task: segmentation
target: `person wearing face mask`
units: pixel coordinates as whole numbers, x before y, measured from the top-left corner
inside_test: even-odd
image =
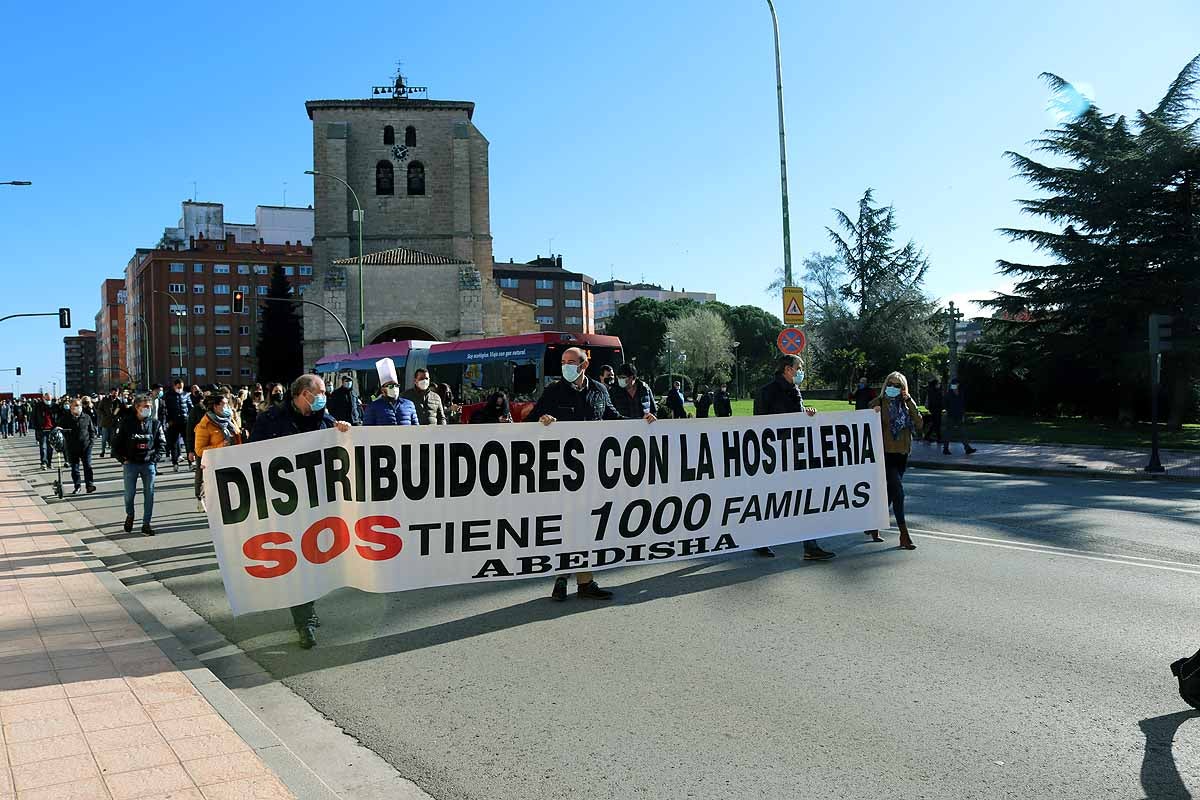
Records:
[[[864,410],[869,408],[872,400],[876,397],[876,392],[868,386],[866,376],[859,377],[857,386],[851,393],[849,399],[849,403],[855,406],[855,410]]]
[[[715,416],[720,417],[732,417],[732,410],[731,399],[725,384],[721,384],[714,397],[713,406]]]
[[[34,405],[31,418],[36,440],[39,447],[41,469],[49,469],[53,463],[53,449],[51,445],[50,433],[57,425],[59,414],[50,393],[44,393],[41,399]]]
[[[82,484],[86,485],[87,493],[92,493],[96,491],[91,460],[91,453],[94,442],[97,437],[97,428],[90,415],[86,413],[80,400],[70,401],[69,412],[60,422],[64,433],[66,455],[71,467],[71,474],[74,487],[73,494],[78,494]]]
[[[600,382],[604,384],[609,391],[611,396],[616,383],[614,370],[612,366],[606,364],[601,366],[600,371]]]
[[[359,397],[354,388],[353,377],[349,374],[343,374],[340,380],[341,385],[330,394],[329,401],[329,412],[338,419],[345,419],[355,426],[364,424]]]
[[[389,425],[412,426],[419,425],[417,410],[414,403],[401,395],[397,372],[393,361],[388,357],[375,362],[381,388],[379,396],[369,404],[363,419],[363,424],[367,426],[384,426]]]
[[[261,389],[257,389],[242,403],[241,410],[243,437],[243,441],[248,441],[248,433],[252,430],[259,412],[260,405],[263,401],[263,395]]]
[[[208,450],[242,443],[241,428],[236,419],[231,406],[231,399],[227,394],[218,392],[209,395],[203,400],[204,414],[194,429],[194,450],[196,458],[196,468],[194,472],[194,487],[198,511],[204,512],[203,499],[203,485],[202,456]]]
[[[153,416],[153,404],[150,395],[136,395],[132,406],[122,418],[111,442],[112,454],[123,466],[124,494],[126,516],[123,528],[127,532],[131,532],[134,524],[134,502],[138,479],[142,481],[143,501],[143,515],[141,531],[143,535],[153,536],[154,532],[151,525],[156,477],[156,461],[166,448],[166,441],[161,427]]]
[[[474,412],[471,416],[469,422],[473,424],[504,423],[513,423],[508,397],[503,391],[497,391],[488,397],[484,407]]]
[[[610,393],[612,403],[622,417],[632,419],[644,417],[648,414],[658,416],[658,408],[656,400],[649,386],[637,378],[637,371],[633,364],[625,363],[617,369],[617,386]]]
[[[885,379],[882,395],[873,400],[870,407],[879,413],[883,437],[885,469],[888,502],[895,516],[900,535],[899,548],[907,550],[915,550],[906,523],[904,502],[905,498],[902,482],[913,439],[920,436],[922,425],[922,418],[917,405],[909,395],[906,377],[901,372],[892,372]],[[864,532],[874,542],[884,542],[877,529]]]
[[[672,418],[679,419],[686,419],[687,415],[685,407],[685,399],[680,381],[674,381],[671,388],[668,392],[665,404],[671,414]]]
[[[260,441],[292,435],[308,433],[333,427],[344,433],[350,430],[351,426],[348,422],[335,419],[326,409],[327,401],[326,386],[320,376],[313,374],[305,374],[296,379],[290,387],[290,401],[279,405],[274,405],[258,416],[252,435],[253,441]],[[300,646],[306,650],[316,646],[315,631],[319,624],[315,609],[315,600],[290,608],[294,626],[298,633]]]
[[[943,455],[951,455],[950,443],[953,439],[961,441],[966,455],[971,455],[977,451],[967,441],[965,418],[965,399],[961,385],[956,378],[951,378],[948,391],[945,396],[945,416],[948,423],[946,433],[943,442]]]
[[[760,388],[755,397],[754,415],[772,415],[804,412],[810,417],[816,414],[815,408],[804,406],[800,387],[805,377],[803,360],[799,357],[794,355],[781,355],[776,361],[776,370],[774,380]],[[804,560],[823,561],[835,557],[835,553],[823,550],[816,539],[803,542]],[[756,548],[756,552],[763,557],[774,557],[776,553],[769,547]]]
[[[556,421],[592,421],[628,419],[615,408],[603,384],[587,376],[588,357],[582,349],[573,347],[564,351],[561,357],[561,378],[547,386],[526,418],[525,422],[536,421],[549,426]],[[578,598],[601,600],[611,599],[612,592],[600,588],[589,572],[575,573]],[[563,601],[567,596],[567,576],[558,576],[551,595],[554,600]],[[648,412],[641,416],[645,421],[653,423],[657,416]]]
[[[403,397],[413,403],[417,410],[419,425],[448,425],[448,412],[439,394],[431,388],[429,373],[424,369],[418,369],[414,375],[414,387],[403,393]]]

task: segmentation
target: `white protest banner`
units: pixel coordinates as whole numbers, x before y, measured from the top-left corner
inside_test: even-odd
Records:
[[[825,414],[694,420],[404,427],[356,427],[345,433],[329,430],[205,451],[203,466],[209,520],[225,588],[234,614],[293,606],[346,586],[376,592],[597,570],[654,561],[681,560],[882,527],[888,522],[880,416],[872,410]]]

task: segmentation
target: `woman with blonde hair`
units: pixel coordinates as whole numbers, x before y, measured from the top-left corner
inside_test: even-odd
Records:
[[[916,547],[910,537],[905,518],[903,480],[913,438],[921,434],[922,418],[915,401],[909,396],[907,378],[898,371],[889,374],[885,379],[882,393],[871,401],[870,407],[880,414],[883,440],[888,502],[893,511],[900,534],[899,548],[913,551]],[[864,532],[872,541],[879,542],[883,541],[877,530]]]

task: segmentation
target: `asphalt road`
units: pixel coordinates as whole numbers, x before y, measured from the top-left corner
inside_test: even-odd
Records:
[[[544,579],[376,596],[344,590],[319,601],[321,645],[310,653],[297,649],[286,611],[232,619],[191,491],[191,473],[162,473],[153,540],[119,531],[123,512],[114,464],[100,469],[101,491],[74,503],[97,527],[82,537],[106,536],[278,678],[436,798],[717,798],[1187,798],[1200,793],[1200,721],[1177,696],[1167,663],[1200,647],[1200,486],[1063,478],[1023,478],[955,472],[910,472],[905,487],[918,550],[897,551],[894,531],[882,546],[846,536],[824,543],[840,555],[830,563],[802,562],[799,546],[784,547],[774,561],[746,555],[604,572],[600,581],[619,592],[612,604],[551,603]],[[0,444],[0,456],[17,459],[42,484],[31,439]],[[109,565],[119,577],[130,563],[112,560]]]

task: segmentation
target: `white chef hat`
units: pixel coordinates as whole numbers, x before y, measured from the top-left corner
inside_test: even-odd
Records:
[[[392,358],[383,358],[375,362],[380,385],[382,386],[391,383],[399,384],[396,368]]]

